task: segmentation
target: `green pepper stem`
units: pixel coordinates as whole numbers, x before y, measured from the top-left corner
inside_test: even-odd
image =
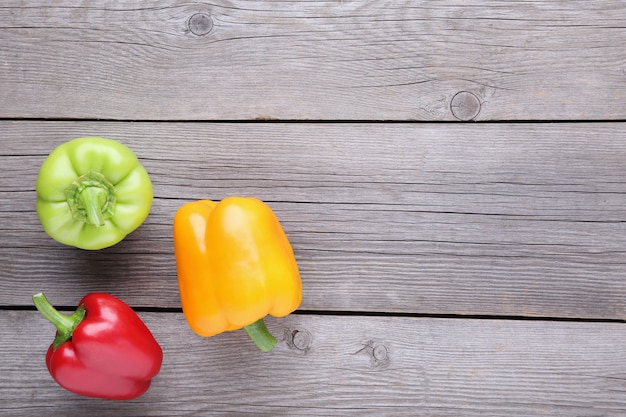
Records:
[[[244,328],[248,335],[261,351],[268,352],[272,350],[277,342],[275,338],[271,335],[264,322],[263,319],[260,319],[255,322],[249,325],[244,327]]]
[[[35,306],[40,313],[57,328],[57,334],[53,343],[53,348],[56,350],[59,346],[67,341],[71,338],[73,332],[78,325],[85,317],[85,309],[83,305],[79,306],[77,310],[70,316],[61,313],[52,306],[43,293],[37,293],[32,298]]]
[[[116,189],[104,175],[96,171],[91,170],[75,179],[68,187],[65,191],[66,195],[66,199],[73,217],[93,226],[100,227],[105,225],[105,220],[112,218],[114,215],[114,209],[116,202]]]
[[[102,210],[102,195],[105,191],[98,187],[85,187],[79,195],[80,200],[84,208],[88,223],[94,226],[104,226],[104,216]]]

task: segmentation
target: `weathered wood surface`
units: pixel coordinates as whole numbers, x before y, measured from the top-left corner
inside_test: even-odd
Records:
[[[369,124],[250,124],[62,122],[1,122],[0,223],[2,227],[0,262],[0,305],[28,305],[35,291],[54,291],[58,305],[74,305],[79,293],[103,289],[118,294],[135,306],[180,307],[171,239],[171,223],[176,209],[186,201],[205,198],[219,200],[229,195],[251,195],[263,199],[274,208],[293,244],[305,281],[303,310],[360,311],[626,319],[626,211],[626,124],[561,124],[549,125],[509,124],[471,125]],[[34,211],[34,185],[40,163],[55,146],[73,137],[98,134],[118,139],[134,149],[153,178],[155,198],[151,214],[142,227],[117,246],[98,252],[79,251],[56,243],[43,232]]]
[[[10,0],[0,3],[0,413],[7,416],[70,416],[291,415],[616,417],[626,415],[626,94],[626,4],[622,1],[301,1],[219,0],[214,2]],[[273,353],[261,354],[241,331],[203,340],[191,333],[180,310],[171,235],[173,213],[186,201],[203,198],[217,199],[236,194],[262,198],[275,210],[293,244],[303,276],[304,294],[301,310],[287,318],[266,320],[280,341]],[[42,160],[55,146],[71,138],[89,135],[112,137],[132,147],[150,173],[156,196],[148,221],[117,246],[94,253],[58,245],[42,231],[34,209],[36,176]],[[147,394],[128,403],[86,399],[59,389],[45,369],[44,354],[55,331],[31,306],[31,295],[44,290],[54,304],[69,309],[88,291],[111,292],[136,307],[165,350],[164,367]],[[372,123],[380,121],[556,121],[560,123]],[[266,122],[258,119],[299,120],[295,123]]]
[[[145,395],[133,401],[115,403],[78,397],[61,389],[52,382],[43,362],[51,326],[34,312],[12,311],[0,315],[0,334],[4,335],[0,342],[3,360],[0,388],[4,416],[61,415],[68,417],[89,415],[106,416],[245,415],[266,416],[318,415],[323,416],[479,416],[483,417],[520,416],[587,416],[622,417],[626,408],[626,327],[622,324],[439,319],[300,315],[268,320],[268,326],[280,339],[274,351],[268,354],[258,352],[242,331],[205,339],[192,335],[180,313],[142,313],[142,317],[153,330],[165,353],[163,369]]]
[[[212,2],[164,1],[79,1],[9,0],[0,5],[0,118],[79,118],[141,120],[319,119],[324,120],[453,120],[473,117],[477,120],[601,120],[626,118],[626,8],[622,0],[573,1],[552,0],[510,1],[479,0],[475,1],[272,1],[220,0]],[[452,100],[460,92],[469,92],[465,100]]]

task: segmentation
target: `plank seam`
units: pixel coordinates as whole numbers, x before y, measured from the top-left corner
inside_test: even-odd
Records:
[[[397,312],[369,311],[316,310],[311,310],[301,309],[293,312],[292,314],[305,316],[309,315],[349,317],[351,316],[368,317],[388,317],[411,318],[440,319],[465,320],[490,320],[513,321],[532,321],[555,322],[601,323],[617,323],[626,324],[626,319],[597,318],[589,317],[561,317],[539,316],[507,315],[471,314],[448,314]],[[182,308],[170,307],[151,307],[140,306],[132,308],[137,312],[156,313],[178,313],[182,314]],[[35,306],[10,305],[5,306],[0,306],[0,311],[36,311]],[[58,311],[70,312],[75,310],[75,306],[54,306]]]
[[[175,124],[181,123],[214,124],[327,124],[331,123],[336,124],[447,124],[451,125],[466,124],[552,124],[560,123],[581,124],[624,123],[626,119],[509,119],[475,120],[467,122],[452,120],[424,120],[396,119],[392,120],[358,119],[273,119],[269,118],[251,119],[217,119],[213,120],[201,119],[124,119],[102,118],[55,118],[19,117],[0,117],[0,122],[83,122],[90,123],[99,122],[122,123],[152,123]]]

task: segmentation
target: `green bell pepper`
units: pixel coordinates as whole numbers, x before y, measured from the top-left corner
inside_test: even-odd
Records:
[[[44,230],[54,239],[64,244],[88,250],[102,249],[116,244],[142,224],[150,210],[153,198],[152,184],[148,174],[131,149],[114,140],[96,137],[86,137],[71,140],[57,147],[43,162],[36,183],[37,200],[36,209]]]

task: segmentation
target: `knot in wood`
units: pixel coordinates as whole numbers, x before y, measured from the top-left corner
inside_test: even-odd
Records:
[[[474,119],[479,113],[481,109],[481,103],[477,96],[470,92],[463,91],[456,94],[452,99],[450,106],[452,114],[459,120],[464,121],[469,121]]]
[[[360,349],[357,353],[361,352],[365,353],[370,357],[370,361],[373,366],[378,367],[384,367],[389,364],[390,358],[389,350],[385,344],[381,341],[375,340],[371,340],[366,342],[362,349]]]
[[[197,36],[203,36],[208,34],[212,30],[213,26],[213,22],[211,16],[205,13],[196,13],[190,17],[188,23],[188,27],[191,33]]]
[[[290,332],[287,336],[287,341],[289,346],[298,351],[305,353],[309,351],[311,347],[312,339],[310,332],[304,329],[295,329]]]
[[[372,349],[372,356],[375,361],[380,362],[386,362],[388,359],[388,350],[386,346],[382,344],[375,344]]]

